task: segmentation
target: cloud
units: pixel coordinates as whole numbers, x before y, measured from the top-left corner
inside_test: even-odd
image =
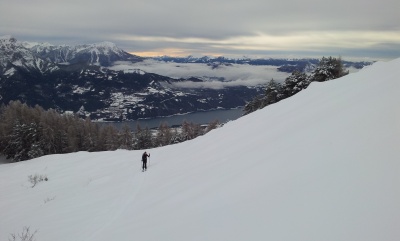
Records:
[[[172,88],[185,88],[194,89],[198,88],[213,89],[222,89],[228,87],[246,86],[249,87],[255,86],[264,85],[271,80],[261,79],[237,79],[239,80],[225,82],[221,81],[196,82],[191,81],[187,81],[177,82],[173,83]]]
[[[194,63],[175,63],[150,60],[146,60],[135,64],[120,62],[110,68],[114,70],[119,70],[140,69],[150,73],[154,73],[178,79],[187,79],[191,77],[195,77],[204,80],[203,82],[184,81],[176,82],[170,87],[185,88],[206,88],[219,89],[230,86],[253,86],[265,84],[273,78],[274,80],[281,82],[290,74],[277,71],[277,67],[271,66],[257,66],[240,64],[226,65],[221,65],[215,68],[206,64]]]
[[[244,55],[253,54],[268,54],[275,51],[285,54],[289,52],[307,54],[324,53],[333,49],[343,49],[345,53],[358,49],[368,50],[383,44],[390,46],[398,43],[400,24],[398,18],[399,0],[370,1],[358,0],[347,1],[343,0],[331,1],[306,0],[302,1],[295,0],[279,1],[250,0],[246,1],[232,0],[221,0],[217,1],[205,0],[199,1],[191,0],[183,1],[145,0],[130,1],[114,0],[59,1],[41,0],[30,1],[20,0],[3,0],[0,10],[2,21],[0,33],[12,35],[23,41],[48,42],[55,44],[78,44],[111,41],[129,52],[158,52],[167,53],[168,49],[180,49],[188,55],[210,53],[225,55],[238,54]],[[387,51],[373,51],[375,57],[388,58]]]

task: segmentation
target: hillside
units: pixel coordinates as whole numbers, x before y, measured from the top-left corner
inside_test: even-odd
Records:
[[[360,71],[329,82],[313,83],[306,89],[294,96],[243,117],[192,141],[150,150],[151,156],[148,172],[141,173],[140,158],[143,151],[119,151],[96,153],[82,152],[64,155],[52,155],[20,163],[0,165],[0,191],[2,195],[0,199],[0,240],[7,240],[9,233],[19,233],[25,225],[38,231],[35,236],[38,241],[71,240],[75,241],[144,240],[204,241],[209,240],[339,241],[397,241],[400,236],[398,225],[400,221],[400,161],[400,110],[397,105],[400,101],[400,58],[387,63],[379,62]],[[50,179],[33,186],[28,180],[28,175],[46,175]]]

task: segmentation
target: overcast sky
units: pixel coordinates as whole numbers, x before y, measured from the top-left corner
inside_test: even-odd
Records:
[[[158,55],[200,56],[205,55],[236,57],[244,56],[255,57],[305,57],[340,56],[344,59],[388,60],[400,57],[400,0],[337,0],[333,1],[319,0],[155,0],[135,0],[131,1],[113,0],[0,0],[0,35],[11,35],[22,41],[48,42],[52,44],[66,44],[71,45],[109,41],[113,42],[126,51],[143,56]]]

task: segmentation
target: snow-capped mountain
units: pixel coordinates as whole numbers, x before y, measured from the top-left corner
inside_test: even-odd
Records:
[[[10,63],[18,67],[25,67],[26,70],[34,68],[43,72],[48,72],[53,70],[57,64],[83,64],[105,66],[109,66],[116,61],[129,61],[133,62],[142,61],[141,57],[130,54],[117,47],[114,43],[108,42],[104,42],[92,44],[72,46],[62,45],[54,45],[47,43],[20,42],[11,36],[0,37],[0,64],[4,70],[0,74],[7,71],[12,72]]]
[[[23,44],[19,42],[14,38],[10,36],[4,36],[0,38],[0,76],[3,75],[9,76],[12,75],[18,71],[18,68],[28,72],[34,72],[45,73],[53,71],[59,69],[54,62],[47,61],[26,48]]]
[[[48,44],[30,44],[30,50],[42,58],[55,63],[67,63],[71,64],[82,63],[94,65],[105,66],[110,66],[113,62],[118,61],[130,61],[135,62],[143,60],[138,56],[133,55],[128,53],[117,47],[114,43],[108,42],[102,42],[100,43],[90,44],[86,45],[68,46],[67,45],[61,46],[52,45]]]

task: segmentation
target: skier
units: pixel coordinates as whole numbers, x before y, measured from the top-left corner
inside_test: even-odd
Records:
[[[142,156],[142,171],[148,170],[147,169],[147,157],[150,157],[150,152],[148,155],[146,151],[145,151]]]

